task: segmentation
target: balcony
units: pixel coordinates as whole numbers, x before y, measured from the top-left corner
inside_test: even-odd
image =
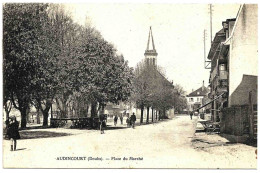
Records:
[[[228,78],[228,72],[226,71],[219,71],[219,79],[222,80],[227,80]]]

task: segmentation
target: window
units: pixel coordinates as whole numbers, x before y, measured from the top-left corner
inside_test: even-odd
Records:
[[[201,101],[200,100],[200,98],[197,98],[197,102]]]
[[[190,98],[189,101],[192,102],[193,102],[193,98]]]

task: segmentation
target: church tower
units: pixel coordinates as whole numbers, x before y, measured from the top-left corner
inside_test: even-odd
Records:
[[[157,66],[157,57],[158,53],[156,51],[153,38],[151,25],[150,27],[149,34],[148,38],[147,47],[144,54],[145,58],[145,61],[147,65]],[[152,47],[150,47],[151,41],[152,42],[152,46],[151,44]]]

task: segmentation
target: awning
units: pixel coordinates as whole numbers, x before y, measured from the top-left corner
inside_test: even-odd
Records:
[[[224,92],[209,102],[196,109],[197,110],[201,109],[206,106],[210,104],[214,101],[216,100],[226,93],[227,92]]]

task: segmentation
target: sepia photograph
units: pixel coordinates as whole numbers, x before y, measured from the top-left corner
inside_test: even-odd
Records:
[[[258,4],[242,2],[232,3],[205,3],[143,2],[73,2],[7,2],[2,2],[2,54],[1,59],[2,95],[2,169],[30,168],[137,169],[217,169],[227,170],[242,169],[257,170],[258,92]]]

